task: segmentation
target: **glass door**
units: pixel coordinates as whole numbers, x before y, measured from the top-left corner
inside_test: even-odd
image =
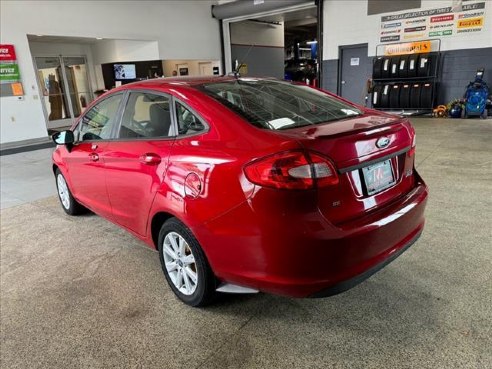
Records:
[[[71,126],[73,119],[79,116],[93,99],[89,83],[87,72],[87,66],[85,57],[68,57],[59,56],[55,57],[35,57],[35,60],[39,85],[41,89],[43,98],[43,106],[46,114],[48,130]]]

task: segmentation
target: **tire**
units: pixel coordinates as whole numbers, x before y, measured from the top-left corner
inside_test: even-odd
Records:
[[[163,272],[170,287],[177,297],[186,304],[195,307],[200,307],[208,304],[212,301],[216,294],[216,286],[214,274],[199,243],[191,232],[185,225],[175,218],[170,218],[162,226],[159,234],[158,243],[159,256]]]
[[[63,175],[59,169],[56,169],[55,174],[57,190],[58,197],[62,206],[63,210],[69,215],[73,216],[85,213],[87,210],[84,206],[77,202],[73,196]]]

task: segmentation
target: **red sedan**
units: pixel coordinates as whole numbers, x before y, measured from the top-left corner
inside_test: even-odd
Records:
[[[267,292],[298,297],[322,297],[345,291],[367,278],[399,255],[417,240],[424,226],[424,210],[428,193],[426,186],[414,168],[415,132],[408,120],[361,107],[321,90],[271,79],[218,77],[205,79],[162,79],[133,83],[113,90],[97,99],[74,124],[71,130],[54,134],[53,139],[58,145],[53,155],[53,167],[62,208],[71,216],[88,209],[123,227],[158,251],[165,277],[174,293],[187,304],[197,306],[210,302],[216,292]]]

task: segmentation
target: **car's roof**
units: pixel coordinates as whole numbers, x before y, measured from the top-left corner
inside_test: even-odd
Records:
[[[147,88],[170,87],[177,85],[182,86],[190,86],[190,87],[207,83],[213,83],[229,81],[235,80],[234,76],[202,76],[198,77],[174,77],[158,78],[134,82],[121,87],[138,87]]]

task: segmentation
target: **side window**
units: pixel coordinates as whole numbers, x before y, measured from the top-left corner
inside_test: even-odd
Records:
[[[139,92],[131,92],[123,116],[119,134],[119,138],[146,138],[169,137],[171,130],[171,116],[169,108],[169,98],[165,96]]]
[[[88,111],[81,119],[76,131],[78,134],[78,141],[92,140],[109,139],[111,134],[112,129],[116,122],[118,108],[123,96],[121,93],[107,98],[97,104]]]
[[[179,135],[185,135],[198,133],[204,131],[206,128],[200,119],[188,109],[184,106],[178,102],[176,104],[176,112],[178,127],[178,131]]]

